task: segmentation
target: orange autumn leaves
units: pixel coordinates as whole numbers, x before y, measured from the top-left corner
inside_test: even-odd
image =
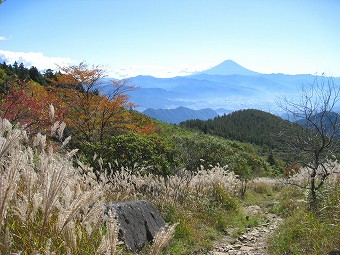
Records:
[[[57,119],[65,122],[75,138],[84,141],[102,141],[107,137],[118,133],[133,132],[144,134],[153,133],[155,129],[151,121],[146,117],[129,110],[134,106],[128,102],[128,95],[125,93],[135,88],[128,84],[127,80],[114,80],[103,83],[102,81],[105,76],[105,70],[97,66],[90,67],[83,62],[76,66],[60,67],[60,71],[54,79],[49,80],[53,85],[48,87],[44,87],[36,83],[31,82],[28,84],[21,82],[23,84],[16,89],[11,89],[9,94],[4,94],[1,102],[0,109],[2,116],[29,126],[34,127],[34,130],[44,130],[52,124],[48,113],[50,104],[53,104],[56,109]],[[110,91],[106,96],[99,95],[97,89],[102,86],[110,86],[105,90]]]

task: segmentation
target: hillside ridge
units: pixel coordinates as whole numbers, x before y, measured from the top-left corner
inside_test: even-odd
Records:
[[[143,115],[144,114],[150,117],[170,124],[178,124],[181,122],[191,119],[207,120],[215,117],[218,116],[217,112],[209,108],[197,110],[195,110],[185,107],[181,106],[174,109],[157,109],[149,108],[143,111]]]
[[[227,115],[219,116],[207,121],[195,120],[190,120],[180,123],[180,126],[198,130],[205,133],[220,136],[228,139],[255,144],[261,146],[267,146],[273,149],[281,146],[281,144],[285,142],[279,137],[279,133],[284,129],[290,129],[291,123],[273,114],[264,111],[253,109],[246,109],[233,112]]]

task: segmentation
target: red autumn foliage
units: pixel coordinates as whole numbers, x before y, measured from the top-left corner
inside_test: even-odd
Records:
[[[44,87],[36,83],[32,82],[27,83],[19,80],[20,81],[13,82],[6,93],[1,95],[0,113],[2,118],[6,118],[12,122],[17,124],[24,125],[32,132],[47,132],[53,120],[51,120],[49,115],[50,105],[52,104],[56,110],[56,119],[62,120],[66,112],[66,108],[63,105],[62,101]]]
[[[5,93],[0,94],[0,117],[9,119],[10,121],[24,125],[32,132],[47,132],[54,121],[50,119],[49,112],[51,103],[55,109],[55,120],[64,121],[73,135],[74,140],[78,139],[84,141],[98,141],[102,142],[104,138],[113,135],[129,132],[133,132],[143,134],[155,133],[155,127],[150,119],[131,110],[135,106],[129,102],[127,92],[136,87],[129,85],[129,80],[112,80],[103,85],[102,80],[105,76],[105,71],[97,66],[90,67],[85,63],[82,62],[77,66],[60,67],[60,71],[54,78],[49,80],[52,85],[47,87],[32,81],[26,82],[15,77],[7,84]],[[104,96],[99,94],[96,90],[97,86],[110,86],[109,93]]]

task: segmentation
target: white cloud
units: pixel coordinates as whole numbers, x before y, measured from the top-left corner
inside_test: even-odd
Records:
[[[179,76],[184,76],[192,74],[203,70],[208,69],[207,65],[190,65],[190,66],[183,64],[179,64],[174,66],[164,66],[142,65],[135,65],[124,67],[118,67],[116,68],[112,67],[108,68],[109,76],[115,78],[125,78],[132,77],[140,75],[149,75],[160,78],[167,78]]]
[[[3,41],[8,40],[10,39],[4,36],[0,36],[0,41]]]
[[[56,69],[58,65],[62,66],[77,62],[79,62],[70,58],[56,57],[52,57],[44,56],[43,53],[39,52],[16,52],[6,51],[0,50],[0,61],[2,62],[6,61],[5,62],[9,64],[13,64],[16,60],[17,63],[22,63],[27,67],[34,66],[41,70],[48,69],[48,68],[52,69]]]

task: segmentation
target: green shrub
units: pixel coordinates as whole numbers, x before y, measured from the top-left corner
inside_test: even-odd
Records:
[[[100,171],[103,168],[110,169],[114,172],[120,169],[121,165],[130,169],[135,169],[137,165],[139,168],[144,167],[145,172],[152,172],[153,174],[164,175],[164,176],[170,174],[172,169],[176,168],[177,164],[177,152],[167,139],[156,135],[141,135],[133,133],[119,135],[108,138],[102,143],[85,143],[81,145],[81,151],[85,154],[87,159],[95,169],[96,171]],[[95,154],[103,160],[103,165],[99,166],[96,160],[92,160]]]
[[[212,241],[216,239],[218,235],[218,230],[216,227],[216,218],[209,218],[208,214],[212,211],[208,210],[203,210],[204,205],[200,203],[198,204],[188,204],[185,206],[174,205],[166,208],[162,212],[165,221],[170,223],[175,222],[179,223],[175,230],[174,239],[167,248],[165,254],[196,254],[200,251],[207,251],[212,244]]]
[[[219,206],[228,211],[234,210],[238,210],[238,204],[236,200],[237,199],[232,198],[227,191],[222,188],[221,185],[217,184],[214,184],[212,190],[212,196],[214,200],[215,201],[216,201]]]
[[[266,183],[262,182],[263,183],[257,183],[252,187],[253,191],[257,193],[258,194],[262,194],[271,195],[273,193],[272,188],[268,185]]]
[[[228,165],[230,170],[231,170],[241,177],[247,179],[253,176],[265,175],[269,174],[269,164],[264,161],[263,159],[256,155],[255,148],[249,145],[245,145],[238,142],[231,141],[221,138],[208,135],[193,133],[191,134],[176,134],[168,137],[170,140],[174,142],[180,152],[179,156],[179,160],[185,168],[190,170],[195,171],[202,165],[206,168],[219,164],[223,166]]]

